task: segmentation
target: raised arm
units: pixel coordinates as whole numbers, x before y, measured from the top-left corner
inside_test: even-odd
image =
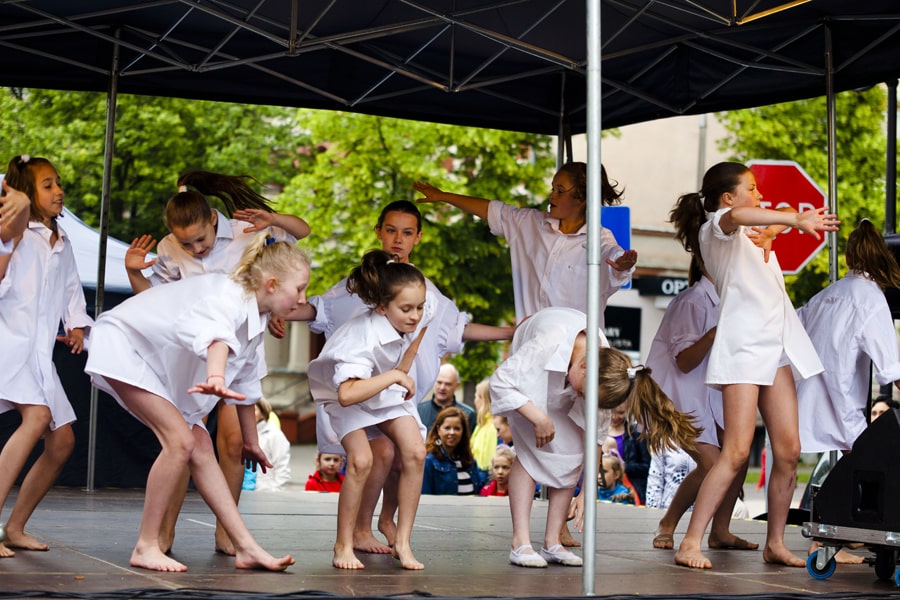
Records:
[[[241,209],[234,212],[233,218],[241,221],[245,221],[251,223],[251,227],[245,228],[244,232],[249,233],[263,230],[270,226],[275,226],[281,228],[298,240],[304,238],[310,234],[311,230],[306,221],[294,215],[270,212],[259,209]]]
[[[488,208],[490,201],[485,199],[445,192],[430,184],[423,182],[417,182],[412,185],[416,191],[423,194],[424,198],[417,199],[417,203],[445,202],[483,219],[487,219],[488,212]]]
[[[474,323],[469,323],[464,328],[462,337],[463,341],[502,341],[511,340],[515,331],[515,326],[510,326],[500,327]]]
[[[821,239],[819,232],[837,231],[841,223],[834,214],[826,213],[827,207],[793,213],[748,206],[740,206],[733,208],[722,216],[720,220],[720,227],[724,233],[733,233],[740,226],[751,226],[768,227],[774,225],[782,225],[796,228],[803,232],[811,234],[817,239]]]
[[[157,242],[149,235],[145,234],[138,238],[133,239],[130,246],[125,255],[125,266],[128,278],[135,295],[151,287],[151,282],[143,275],[142,270],[151,267],[157,259],[147,260],[146,256]]]

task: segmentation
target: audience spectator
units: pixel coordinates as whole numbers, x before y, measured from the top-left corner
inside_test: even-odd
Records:
[[[291,445],[280,428],[275,425],[270,416],[275,414],[266,398],[261,398],[255,405],[255,412],[259,445],[273,466],[264,472],[257,466],[255,491],[279,491],[291,479],[290,468],[290,459]]]
[[[426,443],[426,456],[422,490],[422,494],[449,495],[477,495],[483,486],[484,478],[482,472],[478,469],[471,452],[468,424],[465,413],[459,407],[451,406],[440,411],[428,435]]]
[[[343,456],[339,454],[334,454],[317,452],[315,459],[315,463],[316,471],[308,476],[305,488],[306,491],[329,492],[339,492],[345,476],[340,472],[343,465]]]
[[[647,484],[645,506],[652,508],[667,509],[671,503],[678,488],[685,478],[697,465],[691,456],[681,448],[676,449],[665,449],[660,453],[652,455]]]
[[[493,416],[493,421],[494,425],[497,430],[498,440],[498,445],[504,445],[508,447],[513,447],[513,441],[508,419],[504,416]]]
[[[870,411],[870,423],[875,421],[879,417],[890,409],[894,408],[898,408],[898,402],[885,395],[879,395],[873,402]]]
[[[636,500],[635,490],[629,488],[623,483],[624,465],[620,457],[613,452],[602,454],[599,466],[597,482],[598,488],[598,500],[627,504],[634,504]]]
[[[456,401],[455,393],[460,384],[458,371],[452,364],[446,363],[441,366],[433,388],[432,398],[421,401],[417,408],[422,422],[426,429],[431,430],[440,411],[451,406],[459,408],[465,415],[470,432],[474,431],[477,423],[475,410],[466,405]]]
[[[486,378],[478,384],[475,389],[476,425],[471,437],[471,446],[472,452],[479,469],[486,472],[492,469],[494,455],[498,445],[498,432],[494,424],[491,409],[489,382]]]
[[[624,463],[624,473],[627,479],[633,486],[638,495],[637,503],[642,503],[645,497],[651,457],[647,446],[641,438],[640,431],[636,423],[626,423],[626,409],[624,404],[612,409],[611,418],[608,435],[616,440],[616,447],[619,457]]]
[[[506,446],[501,446],[496,449],[491,461],[491,479],[489,483],[481,489],[480,496],[508,496],[508,481],[513,462],[515,461],[515,454],[513,450]]]

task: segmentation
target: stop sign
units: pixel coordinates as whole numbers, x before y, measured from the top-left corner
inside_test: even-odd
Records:
[[[827,206],[825,194],[806,172],[795,161],[753,160],[747,164],[755,175],[758,188],[763,197],[761,207],[775,209],[789,206],[800,212]],[[820,240],[793,227],[778,235],[773,245],[780,265],[784,274],[796,274],[827,244],[823,233]]]

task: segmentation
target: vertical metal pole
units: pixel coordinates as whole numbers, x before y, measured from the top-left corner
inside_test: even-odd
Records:
[[[888,92],[887,113],[887,136],[885,190],[885,211],[884,234],[892,234],[896,233],[897,218],[897,117],[897,90],[898,80],[887,81]]]
[[[584,496],[584,536],[583,595],[595,595],[597,464],[598,381],[599,355],[601,248],[601,157],[600,146],[602,125],[601,110],[601,0],[587,0],[587,216],[587,257],[588,275],[587,298],[587,373],[585,391],[585,443],[583,484],[581,492]]]
[[[827,22],[825,26],[826,57],[826,91],[827,125],[828,167],[828,194],[831,212],[838,215],[838,204],[836,176],[837,169],[836,152],[836,100],[834,88],[833,51],[831,24]],[[826,237],[829,253],[829,278],[832,283],[838,279],[838,255],[837,232],[827,232]]]
[[[706,159],[707,129],[707,115],[703,113],[700,117],[700,123],[698,133],[698,153],[697,176],[697,182],[696,189],[701,189],[703,177],[706,170]]]
[[[114,44],[107,103],[107,117],[104,154],[99,237],[97,288],[95,298],[95,319],[103,312],[108,232],[112,164],[113,159],[116,116],[119,57],[120,45]],[[97,387],[91,386],[90,406],[86,488],[89,493],[94,491],[96,455],[98,393]],[[117,30],[116,37],[120,36]]]

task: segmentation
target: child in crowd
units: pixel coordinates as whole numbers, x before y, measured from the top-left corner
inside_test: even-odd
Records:
[[[804,379],[822,371],[821,363],[788,298],[777,257],[756,246],[746,234],[749,227],[791,226],[820,239],[819,231],[836,231],[840,222],[824,208],[795,213],[760,208],[761,195],[751,170],[741,163],[723,162],[712,167],[704,174],[701,191],[680,196],[676,206],[679,216],[674,222],[677,235],[689,251],[697,251],[720,297],[719,318],[706,373],[705,384],[721,387],[725,428],[720,454],[702,482],[686,534],[674,557],[677,564],[694,568],[712,568],[712,563],[701,553],[701,541],[707,527],[747,459],[756,426],[757,408],[769,432],[774,459],[769,486],[767,533],[763,557],[766,562],[801,567],[806,563],[784,545],[784,531],[796,479],[796,467],[800,452],[795,384],[792,368]]]
[[[398,490],[398,519],[393,554],[405,569],[420,570],[425,566],[414,557],[410,543],[412,528],[421,492],[425,452],[416,409],[408,400],[416,395],[415,381],[408,374],[421,335],[434,316],[436,299],[426,292],[425,277],[413,265],[396,261],[387,251],[375,250],[367,253],[358,267],[354,268],[347,280],[348,292],[357,295],[370,309],[346,322],[331,335],[318,357],[310,363],[308,371],[312,396],[323,408],[347,456],[346,472],[338,505],[338,524],[333,563],[336,568],[360,569],[365,567],[354,553],[354,533],[366,483],[372,468],[373,456],[366,429],[375,428],[391,440],[399,452],[401,468]]]
[[[148,476],[144,509],[138,541],[131,556],[130,565],[160,571],[185,571],[187,567],[166,554],[165,541],[160,539],[165,513],[180,490],[179,477],[188,465],[194,482],[235,546],[235,567],[283,570],[294,562],[290,556],[275,558],[261,548],[247,529],[215,457],[211,439],[202,421],[221,399],[236,405],[246,463],[262,465],[263,470],[273,467],[259,446],[253,404],[261,398],[258,345],[262,343],[269,315],[283,318],[304,300],[309,277],[309,258],[294,245],[286,242],[270,242],[262,233],[247,247],[232,274],[199,275],[140,293],[101,315],[92,333],[92,351],[85,369],[97,387],[111,394],[129,412],[153,430],[163,448]]]
[[[484,474],[477,466],[471,452],[467,418],[460,408],[452,406],[440,411],[426,441],[426,455],[424,469],[422,493],[437,495],[477,495],[484,484]]]
[[[265,231],[277,241],[286,241],[292,244],[308,235],[310,231],[308,224],[297,216],[274,213],[267,200],[251,187],[252,178],[248,176],[232,176],[204,171],[191,171],[178,178],[178,192],[169,199],[164,210],[164,222],[171,232],[159,242],[156,259],[145,260],[156,241],[147,234],[133,240],[125,258],[126,270],[134,292],[139,293],[154,286],[206,273],[229,273],[239,261],[243,251],[259,232]],[[234,407],[222,401],[216,413],[216,438],[219,463],[235,501],[239,501],[244,469],[241,461],[242,439]],[[163,524],[163,540],[168,547],[173,543],[175,525],[189,480],[186,471],[179,480],[182,493],[174,495]],[[218,552],[234,555],[234,547],[218,522],[215,533],[215,547]],[[219,199],[231,218],[211,207],[208,197]],[[262,344],[260,344],[259,378],[267,374]],[[152,268],[149,278],[141,271]]]
[[[272,421],[271,417],[274,413],[270,404],[265,398],[260,398],[254,407],[259,444],[272,466],[264,471],[256,472],[255,491],[277,491],[282,490],[284,486],[291,478],[290,465],[291,445],[287,438],[278,426]]]
[[[497,430],[497,441],[498,445],[505,445],[511,448],[514,444],[511,430],[510,429],[508,417],[501,415],[493,415],[493,421],[494,425]]]
[[[527,567],[546,567],[548,562],[580,567],[582,559],[560,545],[560,536],[583,465],[584,416],[587,355],[586,314],[567,308],[545,308],[518,326],[509,355],[491,377],[491,397],[495,412],[508,417],[517,455],[510,476],[509,493],[513,527],[512,549],[508,557],[512,564]],[[643,433],[651,449],[679,445],[690,448],[698,433],[688,419],[673,409],[670,402],[651,379],[649,371],[641,366],[634,367],[626,355],[611,348],[601,334],[598,398],[589,400],[601,407],[598,440],[605,440],[610,409],[625,402],[628,414],[643,426]],[[530,516],[536,480],[547,485],[549,500],[543,548],[537,554],[530,543]]]
[[[485,379],[477,384],[475,390],[474,402],[476,410],[476,419],[477,425],[471,436],[471,447],[473,456],[480,470],[487,472],[492,469],[494,455],[497,447],[498,432],[494,425],[490,399],[489,380]]]
[[[305,488],[306,491],[327,492],[340,492],[342,484],[344,480],[344,476],[340,471],[344,461],[343,455],[317,452],[315,459],[316,471],[309,475]]]
[[[63,340],[75,355],[84,349],[84,331],[93,324],[86,312],[85,301],[70,240],[57,222],[63,208],[64,194],[57,171],[48,159],[21,155],[10,160],[4,180],[0,228],[0,367],[0,413],[16,409],[23,420],[0,451],[0,510],[32,450],[43,437],[43,451],[24,479],[8,522],[0,525],[0,558],[14,556],[14,549],[46,551],[48,546],[27,534],[23,527],[57,478],[74,447],[73,423],[76,417],[52,362],[53,351],[61,319],[66,333]]]
[[[624,471],[624,465],[618,454],[611,451],[602,455],[600,461],[597,481],[598,485],[598,500],[627,504],[634,504],[636,497],[634,490],[624,485],[623,481]]]
[[[491,481],[481,489],[480,496],[508,496],[509,473],[515,460],[515,452],[510,448],[505,446],[497,447],[491,462]]]

